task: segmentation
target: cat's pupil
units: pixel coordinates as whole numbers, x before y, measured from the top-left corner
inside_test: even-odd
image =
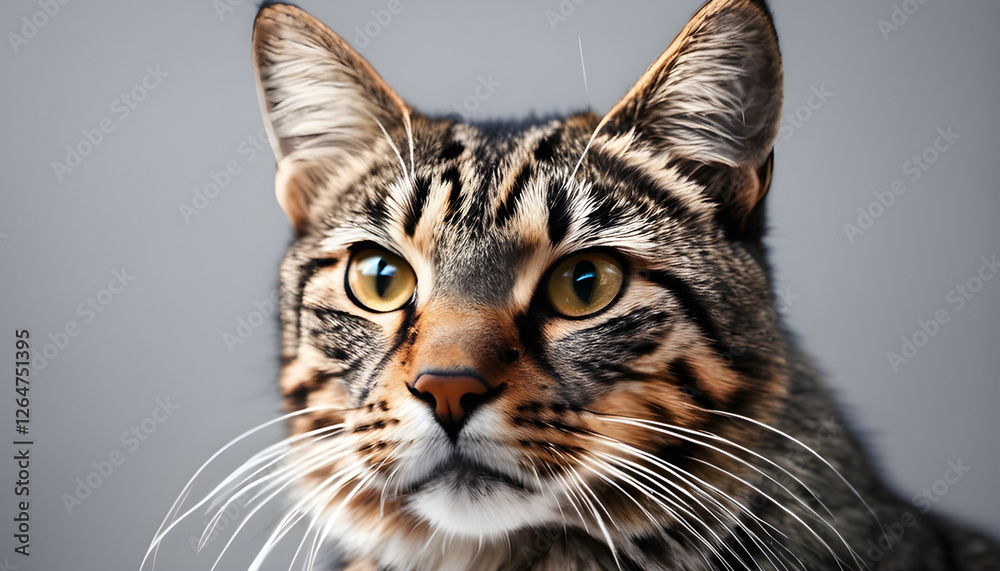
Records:
[[[573,285],[574,291],[579,299],[586,303],[590,302],[593,291],[596,281],[596,267],[591,261],[584,260],[577,263],[573,272]]]
[[[384,297],[386,292],[389,288],[395,275],[396,271],[395,267],[387,263],[384,259],[380,258],[377,265],[377,270],[375,278],[375,284],[376,292],[379,297]]]

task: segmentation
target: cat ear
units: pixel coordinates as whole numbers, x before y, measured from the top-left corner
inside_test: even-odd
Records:
[[[640,141],[651,145],[657,153],[706,186],[708,193],[721,203],[728,220],[742,230],[765,194],[770,181],[773,145],[778,129],[783,95],[781,58],[776,33],[768,8],[763,0],[712,0],[699,10],[659,58],[603,120],[623,130],[635,130]]]
[[[278,201],[295,228],[300,233],[308,226],[311,208],[323,185],[334,185],[337,179],[345,180],[367,165],[377,144],[402,127],[409,128],[410,108],[385,83],[365,60],[335,33],[309,14],[296,7],[282,4],[271,4],[261,8],[254,23],[252,52],[260,105],[269,139],[278,163],[276,190]]]

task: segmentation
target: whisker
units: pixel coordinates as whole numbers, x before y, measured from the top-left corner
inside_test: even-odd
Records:
[[[404,178],[412,181],[411,175],[407,168],[406,164],[400,152],[383,125],[373,114],[369,113],[370,117],[375,121],[395,154],[399,160],[404,174]]]
[[[205,497],[209,498],[219,496],[209,504],[208,511],[217,510],[217,515],[209,523],[204,533],[203,538],[209,534],[214,528],[215,521],[222,516],[224,512],[236,498],[242,495],[258,483],[265,481],[275,474],[281,473],[283,469],[279,469],[277,472],[255,479],[260,474],[297,451],[289,444],[304,439],[300,437],[313,433],[306,433],[285,440],[266,449],[252,458],[226,478],[226,480]],[[231,487],[225,492],[221,492],[222,487],[228,482],[233,480],[241,474],[250,469],[253,464],[259,463],[264,459],[257,456],[273,456],[248,475],[244,476],[239,483]],[[320,438],[313,439],[313,443],[330,436],[336,435],[342,425],[337,425],[333,427],[325,427],[312,432],[316,433],[328,431],[332,434],[327,434]],[[264,453],[275,447],[274,453]],[[223,504],[222,497],[230,497]],[[255,480],[251,485],[246,483],[251,480]],[[247,503],[251,503],[256,498],[251,498]],[[328,430],[334,427],[338,430]],[[275,448],[280,444],[282,448]],[[199,546],[203,546],[203,541]]]
[[[379,514],[380,520],[384,515],[384,511],[387,487],[393,478],[399,471],[403,466],[397,466],[388,476],[382,488],[380,496],[380,510]]]
[[[214,570],[238,535],[251,519],[258,512],[273,499],[302,476],[311,472],[325,465],[329,465],[347,454],[349,450],[343,452],[331,458],[318,453],[310,455],[321,457],[308,463],[302,462],[303,465],[292,466],[282,470],[282,476],[286,474],[293,474],[283,480],[277,480],[267,485],[252,498],[248,505],[267,493],[266,498],[257,505],[253,507],[249,513],[244,516],[224,546],[212,568]],[[281,525],[288,517],[287,513],[279,524],[279,530]],[[259,482],[253,482],[247,487],[254,486]],[[270,546],[266,544],[264,549],[270,550]]]
[[[350,452],[351,448],[345,444],[332,449],[324,449],[311,451],[300,456],[295,464],[289,464],[261,477],[243,486],[236,495],[244,495],[252,489],[261,485],[270,480],[277,480],[259,491],[247,501],[248,505],[253,503],[279,483],[288,473],[293,475],[287,479],[294,482],[296,473],[307,473],[326,464],[332,463]],[[289,450],[282,459],[292,454],[295,450]]]
[[[339,479],[343,482],[349,481],[357,476],[355,470],[367,460],[363,459],[342,469],[328,477],[303,499],[298,501],[281,520],[272,532],[248,569],[248,571],[259,571],[266,557],[277,543],[286,536],[290,529],[309,512],[301,510],[305,505],[314,503],[315,498],[322,492],[329,491],[325,489],[330,483]],[[289,484],[294,480],[290,480],[281,489]],[[343,475],[350,471],[348,477]],[[334,486],[334,490],[339,489]]]
[[[560,522],[562,522],[564,536],[568,533],[566,526],[567,524],[565,515],[562,508],[562,504],[552,489],[552,485],[543,484],[542,480],[534,461],[530,458],[528,458],[528,464],[535,478],[539,490],[547,491],[553,499],[560,514]],[[551,468],[547,466],[546,467],[550,476],[551,476]]]
[[[728,508],[717,499],[701,488],[703,486],[725,498],[759,525],[769,538],[774,539],[770,532],[765,529],[764,525],[770,527],[781,536],[787,538],[787,536],[759,517],[727,494],[714,486],[697,478],[697,482],[693,482],[668,464],[664,463],[658,458],[638,449],[630,450],[643,457],[666,470],[690,486],[692,490],[720,508],[759,545],[763,547],[763,541],[753,532]],[[711,510],[695,497],[685,488],[670,480],[665,478],[661,480],[675,487],[712,515],[721,524],[726,527]],[[652,478],[657,478],[658,474],[639,464],[631,463],[624,459],[610,456],[616,460],[624,462],[634,470],[642,471]],[[792,557],[797,559],[787,546],[783,545]],[[632,448],[628,444],[620,443],[624,447]],[[776,553],[768,548],[767,549],[777,557]],[[716,536],[720,543],[722,540]]]
[[[356,494],[360,490],[376,475],[381,467],[388,459],[387,457],[378,465],[373,468],[367,468],[367,473],[364,477],[340,503],[330,515],[327,519],[325,524],[319,529],[313,540],[313,546],[310,552],[308,562],[306,569],[313,569],[321,547],[323,538],[327,537],[334,521],[341,508],[349,502]],[[312,529],[316,521],[315,517],[308,528]],[[364,459],[367,461],[368,457]]]
[[[617,525],[606,508],[593,491],[586,483],[573,466],[568,463],[565,467],[567,471],[571,474],[576,481],[579,487],[583,491],[593,499],[593,503],[584,496],[580,498],[587,504],[595,518],[596,522],[608,544],[610,550],[617,567],[621,570],[621,564],[618,558],[617,550],[609,531],[606,526],[604,521],[594,508],[595,503],[607,516],[610,523],[619,529]],[[567,458],[561,451],[555,451],[565,459]]]
[[[777,507],[793,518],[820,542],[830,553],[838,563],[838,567],[843,568],[840,564],[840,560],[827,543],[815,530],[780,502],[743,479],[729,472],[696,458],[690,458],[703,463],[720,471],[769,500]],[[658,465],[675,473],[682,472],[688,477],[722,495],[738,506],[743,506],[722,491],[687,471],[675,466],[671,466],[663,460],[642,451],[638,451]],[[819,519],[833,530],[853,555],[854,552],[833,526],[824,520]],[[745,510],[749,513],[745,507],[741,507],[741,511]]]
[[[653,490],[648,490],[658,496],[668,500],[674,505],[681,501],[673,491],[663,487],[662,483],[664,482],[676,488],[709,514],[724,530],[729,528],[716,512],[696,497],[685,487],[636,463],[611,456],[611,460],[636,473],[641,472],[651,479],[662,490],[667,492],[677,500],[672,500]],[[693,520],[701,524],[711,536],[730,553],[742,562],[746,569],[746,564],[742,560],[711,527],[695,514],[684,508],[683,512]],[[691,486],[692,490],[719,508],[738,525],[743,525],[735,514],[717,499],[708,494],[697,486]],[[731,568],[709,542],[705,539],[682,518],[677,519],[684,527],[698,536],[727,567]],[[740,545],[746,551],[741,541]]]
[[[698,485],[692,482],[682,474],[676,472],[669,464],[661,465],[658,458],[652,457],[656,460],[652,463],[665,469],[688,485],[695,492],[719,508],[739,527],[745,531],[750,539],[763,549],[766,549],[777,557],[777,555],[763,544],[762,540],[733,512],[729,508]],[[655,482],[662,481],[675,487],[695,502],[713,517],[724,528],[728,528],[715,512],[695,497],[684,487],[652,471],[638,463],[631,462],[625,459],[604,454],[615,462],[620,462],[634,471],[641,471]],[[749,516],[753,522],[759,525],[764,524],[772,527],[728,495],[717,488],[699,480],[702,484],[706,484],[708,488],[729,501],[739,510]],[[706,526],[719,542],[724,541]],[[774,541],[773,536],[762,526],[762,530]],[[641,453],[644,451],[633,449],[632,453]],[[661,489],[669,492],[676,497],[674,493],[660,486]],[[624,443],[619,444],[628,448],[633,448]],[[783,538],[787,536],[775,529]],[[752,556],[746,548],[740,544],[748,554]],[[727,548],[734,557],[738,556]]]
[[[865,507],[878,524],[883,536],[887,537],[885,529],[881,521],[871,507],[843,475],[824,458],[811,448],[807,446],[799,440],[784,432],[757,420],[734,413],[724,411],[705,409],[708,412],[732,418],[742,419],[751,423],[788,439],[807,451],[831,470]]]
[[[814,517],[829,527],[845,546],[856,560],[858,559],[856,554],[836,528],[817,513],[800,498],[770,476],[748,462],[709,444],[685,436],[681,431],[691,431],[687,429],[652,421],[643,421],[623,417],[601,416],[606,421],[619,422],[633,426],[642,427],[665,434],[715,450],[743,464],[762,475],[777,485]],[[697,458],[693,459],[719,470],[761,494],[790,515],[793,513],[783,505],[777,502],[774,498],[731,473]],[[812,532],[812,528],[793,516],[808,529]],[[823,542],[827,549],[836,557],[831,548]],[[719,439],[728,442],[728,440],[717,437]]]
[[[774,466],[792,478],[811,494],[830,516],[834,517],[832,513],[822,500],[805,484],[799,479],[779,465],[754,452],[749,450],[730,440],[705,432],[692,430],[659,422],[619,417],[603,416],[604,421],[619,422],[634,426],[647,427],[659,432],[702,446],[720,453],[731,459],[736,461],[765,477],[779,487],[809,511],[818,519],[822,519],[816,512],[796,495],[770,475],[751,463],[715,446],[702,442],[684,434],[692,434],[723,442],[750,453]]]
[[[695,492],[719,508],[741,529],[745,531],[750,539],[761,548],[761,552],[770,560],[769,552],[777,557],[778,555],[772,550],[731,510],[717,498],[707,492],[712,491],[730,502],[740,511],[750,517],[751,521],[759,525],[764,524],[773,528],[770,524],[762,520],[731,496],[714,486],[696,478],[697,482],[693,482],[668,464],[662,465],[657,462],[653,464],[663,468],[689,486]],[[664,478],[664,481],[676,486],[711,514],[723,527],[727,528],[724,522],[716,516],[714,512],[689,493],[686,488],[675,483],[671,480]],[[637,463],[631,463],[635,469],[643,470],[655,478],[658,474]],[[743,550],[753,559],[753,556],[740,539],[736,538]],[[760,528],[774,541],[774,536],[762,526]],[[774,530],[783,537],[788,537],[776,529]],[[734,557],[738,557],[735,553],[729,550]],[[744,566],[747,564],[741,560]],[[620,459],[624,462],[628,460]]]
[[[601,435],[594,435],[614,442],[618,446],[624,446],[664,469],[682,478],[676,471],[682,471],[690,477],[731,501],[742,511],[756,520],[759,525],[762,521],[740,503],[735,501],[722,491],[687,471],[671,465],[660,458],[620,441]],[[720,471],[760,494],[796,520],[820,541],[840,565],[840,560],[827,543],[808,525],[777,500],[741,478],[719,467],[697,458],[691,458]],[[648,422],[659,426],[648,426],[635,419],[600,415],[604,420],[622,422],[629,425],[652,430],[715,449],[710,445],[686,437],[682,434],[672,431],[675,427],[661,423]],[[858,563],[857,555],[837,529],[786,488],[778,483],[791,497],[799,503],[817,519],[826,525],[841,541]],[[741,459],[732,457],[742,463],[749,465]],[[776,529],[774,530],[783,536],[785,535]],[[768,527],[774,527],[767,523]]]
[[[414,154],[414,144],[410,113],[404,113],[403,117],[409,143],[410,165],[410,175],[415,177]]]
[[[669,502],[688,514],[691,519],[703,525],[709,533],[713,535],[720,544],[725,545],[716,533],[699,518],[681,505],[655,491],[650,489],[639,481],[616,468],[603,461],[599,461],[599,465],[610,471],[617,477],[626,481],[653,501],[670,516],[710,549],[726,566],[731,571],[731,567],[727,564],[716,550],[714,545],[710,542],[689,523],[686,519],[679,517],[676,511],[662,502],[661,498]],[[593,470],[596,475],[608,484],[614,487],[633,502],[647,517],[654,524],[659,523],[657,519],[615,482],[609,478]]]
[[[549,475],[560,482],[559,490],[564,494],[576,513],[579,520],[583,526],[584,530],[588,535],[592,534],[587,524],[587,520],[582,514],[577,504],[574,500],[574,496],[569,493],[571,492],[575,495],[576,492],[573,487],[568,484],[561,474],[557,474],[548,466],[544,466]],[[556,452],[553,446],[549,445],[550,449]]]
[[[301,415],[324,411],[347,411],[353,409],[343,409],[331,406],[314,406],[290,413],[285,414],[249,429],[230,441],[214,453],[195,471],[171,506],[159,527],[140,564],[140,570],[144,568],[151,554],[154,560],[159,547],[165,537],[178,523],[189,515],[191,511],[186,513],[178,519],[175,519],[184,501],[190,493],[195,481],[207,468],[218,457],[241,441],[273,425]]]

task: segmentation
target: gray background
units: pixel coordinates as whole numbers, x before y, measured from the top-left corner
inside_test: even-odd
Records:
[[[249,0],[133,2],[68,3],[15,52],[8,39],[42,8],[36,0],[0,3],[0,29],[9,41],[0,46],[3,189],[0,207],[0,501],[0,564],[27,571],[135,569],[160,520],[188,476],[229,438],[276,415],[277,327],[273,314],[231,351],[224,339],[275,290],[278,261],[292,234],[272,195],[273,158],[267,149],[251,159],[240,143],[261,129],[248,52],[255,7]],[[785,60],[786,115],[801,114],[782,134],[770,200],[771,243],[779,286],[792,301],[784,315],[820,364],[895,488],[907,499],[944,477],[948,461],[960,461],[971,468],[932,507],[1000,534],[1000,414],[999,280],[988,281],[960,311],[945,299],[951,289],[975,275],[983,258],[1000,253],[998,54],[1000,5],[986,1],[903,3],[919,9],[885,39],[877,23],[893,16],[890,0],[825,2],[773,1]],[[582,38],[591,106],[605,113],[668,44],[700,2],[562,2],[566,20],[550,24],[545,11],[560,12],[559,1],[486,3],[401,0],[403,8],[366,43],[356,35],[388,1],[347,2],[301,1],[302,5],[352,42],[396,90],[420,111],[447,112],[473,94],[481,76],[501,84],[468,115],[474,119],[581,110],[587,106],[577,38]],[[59,350],[31,384],[31,558],[13,553],[14,465],[13,378],[14,330],[29,328],[34,349]],[[852,244],[842,228],[903,173],[904,163],[934,143],[937,129],[950,127],[961,137]],[[887,356],[941,308],[950,318],[912,360],[893,372]],[[115,128],[61,183],[51,167],[106,117]],[[117,449],[125,460],[70,514],[61,499]],[[178,209],[233,160],[241,172],[188,223]],[[208,555],[196,557],[186,541],[196,525],[179,531],[163,550],[163,568],[208,569]],[[97,295],[122,268],[135,278],[88,322],[76,307]],[[143,82],[147,66],[169,74],[123,119],[114,100]],[[152,417],[159,398],[178,406],[134,451],[121,435]],[[255,449],[282,436],[275,428],[234,452],[206,479],[219,478]],[[246,568],[246,551],[260,545],[260,524],[222,569]],[[72,320],[80,329],[61,350],[49,338]],[[806,111],[812,87],[831,93],[817,109]]]

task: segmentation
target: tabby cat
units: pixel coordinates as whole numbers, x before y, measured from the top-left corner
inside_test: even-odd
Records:
[[[860,569],[905,570],[1000,569],[1000,555],[990,540],[917,511],[889,492],[840,418],[818,375],[780,326],[764,249],[764,196],[768,191],[782,100],[782,68],[775,28],[764,0],[713,0],[703,7],[623,98],[602,118],[589,113],[527,125],[480,125],[428,117],[413,110],[336,34],[297,7],[264,5],[254,23],[253,56],[262,111],[277,163],[276,194],[297,235],[281,266],[282,390],[292,435],[257,455],[196,506],[220,513],[240,495],[256,506],[292,489],[286,515],[262,545],[255,569],[291,528],[306,529],[292,566],[321,569],[316,555],[333,544],[350,570],[565,570]],[[167,518],[164,533],[181,514],[179,503]]]

